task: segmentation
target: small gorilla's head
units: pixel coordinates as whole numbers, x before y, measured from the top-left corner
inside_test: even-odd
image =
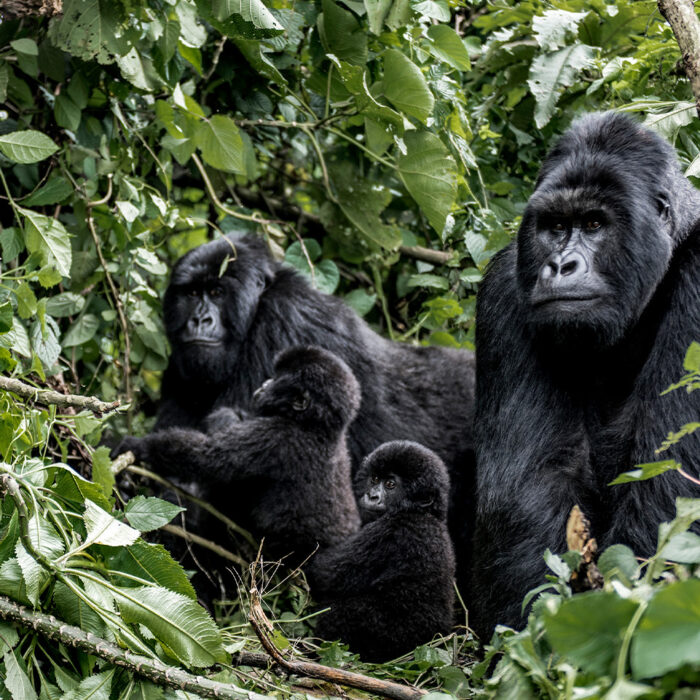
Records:
[[[255,413],[264,416],[285,416],[313,431],[334,433],[345,429],[355,417],[360,406],[361,396],[360,386],[351,370],[343,360],[327,350],[314,346],[295,346],[279,354],[275,362],[274,377],[268,380],[254,393],[253,406]]]
[[[674,243],[674,200],[673,183],[679,176],[677,160],[669,144],[624,115],[605,113],[589,115],[577,121],[564,135],[548,155],[540,172],[535,191],[528,203],[518,235],[518,281],[535,327],[552,329],[566,336],[583,332],[604,343],[615,343],[639,317],[666,271]]]
[[[255,316],[259,300],[266,287],[274,277],[276,268],[263,241],[252,236],[238,238],[226,236],[194,249],[181,258],[174,267],[163,305],[166,330],[172,349],[173,360],[184,377],[216,384],[224,381],[234,371],[240,346],[246,336]]]
[[[363,523],[372,521],[384,515],[406,510],[429,512],[442,520],[446,519],[449,488],[449,476],[443,461],[432,451],[418,443],[407,441],[393,441],[381,445],[364,459],[354,480],[355,493],[361,494],[358,505]]]

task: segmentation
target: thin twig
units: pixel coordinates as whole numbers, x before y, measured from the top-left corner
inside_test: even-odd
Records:
[[[108,193],[101,199],[93,202],[87,201],[87,223],[103,270],[115,304],[125,345],[123,371],[125,395],[128,403],[132,403],[130,371],[130,357],[131,345],[126,316],[120,296],[104,257],[92,214],[92,208],[109,202],[112,192],[112,180],[111,175],[108,180]],[[127,416],[127,422],[130,429],[131,420],[129,412]]]
[[[0,388],[18,395],[24,398],[33,400],[45,405],[53,405],[63,408],[69,407],[89,410],[98,415],[113,411],[121,405],[119,401],[108,403],[91,396],[85,396],[65,394],[52,390],[38,388],[25,383],[17,379],[0,376]]]
[[[257,215],[250,216],[236,211],[225,206],[219,199],[213,187],[213,185],[206,171],[202,162],[197,155],[193,153],[191,157],[199,171],[205,184],[206,189],[210,199],[215,206],[222,212],[235,218],[260,224],[270,224],[275,222],[262,218]]]
[[[234,563],[245,568],[249,567],[249,562],[227,550],[223,547],[194,533],[188,531],[178,526],[171,524],[167,524],[159,528],[162,530],[205,548]]]
[[[436,265],[446,265],[453,257],[453,253],[446,251],[441,251],[419,246],[400,246],[399,251],[404,255]]]
[[[353,672],[305,661],[291,660],[285,657],[269,637],[274,628],[262,609],[260,594],[254,584],[250,591],[250,603],[249,620],[264,649],[276,663],[289,672],[303,676],[355,688],[396,700],[417,700],[428,692],[412,686],[407,686],[389,681],[384,681]]]
[[[157,659],[147,657],[126,650],[104,639],[61,621],[53,616],[31,611],[4,596],[0,596],[0,618],[17,623],[48,638],[102,659],[121,667],[136,675],[163,686],[191,692],[203,697],[231,700],[270,700],[267,696],[243,689],[235,685],[217,682],[204,677],[191,674],[179,668],[169,666]]]

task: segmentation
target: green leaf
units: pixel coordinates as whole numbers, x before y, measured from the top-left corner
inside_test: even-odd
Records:
[[[446,0],[411,0],[411,6],[412,10],[420,15],[424,18],[430,20],[434,19],[440,22],[449,22],[451,17],[449,6]]]
[[[75,347],[83,344],[92,339],[100,325],[100,320],[92,314],[86,313],[78,318],[76,322],[72,324],[63,337],[61,345],[65,348]]]
[[[197,6],[203,17],[209,21],[222,33],[233,38],[256,39],[276,36],[284,30],[282,26],[261,0],[197,0]]]
[[[551,9],[546,11],[542,15],[533,17],[532,24],[535,37],[541,48],[546,51],[555,51],[565,45],[568,39],[573,38],[578,32],[579,25],[589,12],[572,12],[564,10]]]
[[[79,627],[83,630],[98,635],[103,635],[105,631],[105,624],[101,617],[81,599],[67,586],[61,582],[56,582],[54,589],[53,601],[56,606],[58,616],[63,620]]]
[[[349,11],[343,8],[333,0],[322,0],[322,8],[323,12],[318,19],[318,28],[322,43],[327,53],[332,54],[342,61],[357,65],[364,66],[367,61],[367,34],[358,19]]]
[[[187,597],[161,587],[143,587],[139,588],[120,588],[115,596],[124,620],[130,623],[144,624],[169,651],[183,664],[193,667],[206,667],[218,662],[227,662],[229,658],[224,649],[220,633],[213,620],[199,604]]]
[[[238,129],[231,118],[221,115],[214,115],[211,119],[202,122],[198,127],[196,137],[197,145],[201,150],[203,159],[211,166],[220,170],[245,175],[246,173],[246,165],[244,153],[244,144]]]
[[[7,689],[14,700],[38,700],[37,695],[28,677],[24,668],[19,663],[14,651],[10,650],[3,657],[6,673],[4,682]]]
[[[687,372],[700,372],[700,342],[692,342],[686,353],[683,364],[684,368]]]
[[[78,504],[82,504],[88,499],[94,502],[104,509],[110,509],[109,501],[105,498],[100,487],[84,478],[76,472],[69,468],[65,468],[57,479],[56,486],[57,493],[63,497]]]
[[[433,53],[451,66],[461,71],[468,71],[471,67],[469,56],[466,46],[457,33],[449,26],[442,24],[436,24],[429,27],[427,33],[430,38],[433,42],[431,49]]]
[[[13,309],[10,301],[0,304],[0,333],[6,333],[12,328],[13,322]]]
[[[671,537],[668,542],[661,551],[660,556],[663,559],[686,564],[695,564],[700,563],[700,537],[692,532],[682,532]]]
[[[434,98],[419,67],[400,51],[396,49],[388,49],[384,55],[384,95],[397,109],[417,119],[425,124],[432,113],[435,103]]]
[[[140,494],[128,501],[125,510],[125,514],[127,519],[132,526],[142,532],[146,532],[157,529],[168,523],[179,513],[186,509],[157,497],[145,497]]]
[[[266,56],[259,41],[239,39],[233,39],[234,43],[241,52],[250,65],[254,69],[264,77],[281,87],[287,87],[287,81],[272,62]]]
[[[392,0],[363,0],[367,15],[370,31],[376,35],[381,34],[384,22],[392,5]]]
[[[13,132],[0,136],[0,151],[8,158],[17,163],[27,164],[41,161],[50,156],[58,150],[58,146],[47,136],[40,132],[31,130]]]
[[[30,329],[31,346],[33,351],[41,361],[45,369],[49,370],[53,368],[57,361],[61,351],[61,347],[58,341],[59,328],[53,318],[45,317],[43,326],[39,320],[33,322]]]
[[[109,700],[111,691],[112,681],[115,671],[115,667],[101,673],[95,673],[81,680],[77,687],[69,691],[62,696],[61,700]]]
[[[633,552],[628,546],[618,544],[608,547],[601,555],[597,563],[599,570],[607,581],[613,577],[621,578],[622,581],[628,585],[639,575],[639,564]]]
[[[143,539],[138,539],[134,544],[127,547],[109,550],[106,554],[110,567],[117,572],[121,572],[146,580],[173,591],[184,595],[193,600],[197,600],[197,595],[182,566],[172,558],[170,554],[162,545],[146,543]],[[114,581],[117,585],[128,587],[139,586],[134,581],[125,577],[121,577],[115,572]]]
[[[67,94],[60,93],[56,98],[54,106],[54,112],[57,123],[61,126],[72,131],[76,131],[81,123],[82,113],[79,108]]]
[[[27,249],[30,253],[38,253],[43,264],[47,264],[54,268],[65,277],[70,276],[72,253],[69,234],[58,220],[44,215],[30,209],[18,207],[18,211],[25,217],[25,242]]]
[[[570,662],[588,672],[599,675],[609,674],[613,669],[624,634],[639,604],[620,597],[614,593],[599,591],[592,591],[564,600],[556,613],[545,614],[545,627],[548,639],[554,650]]]
[[[655,677],[680,668],[686,664],[697,665],[700,661],[700,580],[692,579],[671,584],[654,595],[638,626],[632,642],[631,665],[634,679],[640,679]]]
[[[15,259],[25,249],[23,233],[17,228],[13,227],[7,227],[0,230],[0,243],[2,250],[3,261],[7,263]]]
[[[14,293],[17,300],[17,310],[20,318],[27,319],[35,315],[37,311],[37,300],[33,291],[26,282],[22,282],[14,289]]]
[[[65,178],[59,176],[52,178],[43,186],[24,200],[22,203],[28,206],[41,206],[59,203],[63,201],[73,193],[73,188]]]
[[[18,39],[9,42],[11,47],[18,53],[34,56],[38,56],[38,47],[36,42],[32,39],[26,37]]]
[[[28,525],[29,538],[35,550],[50,560],[57,559],[64,551],[64,544],[62,539],[51,524],[43,516],[34,514],[30,519]],[[26,587],[27,596],[34,606],[37,606],[39,593],[50,576],[49,572],[27,552],[22,543],[18,541],[15,548],[15,552]]]
[[[445,278],[438,275],[425,273],[421,274],[414,274],[409,277],[406,284],[408,288],[424,287],[443,290],[447,290],[449,287],[449,281]]]
[[[19,602],[29,604],[30,602],[27,596],[25,583],[22,575],[22,571],[16,557],[7,560],[0,565],[0,592]]]
[[[621,474],[612,481],[609,485],[614,485],[641,481],[653,478],[662,474],[668,471],[680,469],[682,466],[673,460],[665,460],[657,462],[642,464],[635,469]]]
[[[90,500],[86,498],[84,519],[87,531],[87,535],[84,543],[101,544],[116,547],[121,547],[133,544],[140,535],[138,531],[117,520],[111,515]]]
[[[48,299],[46,303],[46,310],[49,315],[55,318],[67,317],[78,313],[85,307],[85,296],[71,292],[62,292]]]
[[[322,292],[332,294],[337,287],[340,278],[338,268],[332,260],[322,260],[318,263],[310,266],[300,242],[295,242],[285,250],[285,261],[311,281],[312,286]],[[311,254],[313,243],[318,247],[317,243],[311,239],[303,239],[309,258],[313,261],[317,256]]]
[[[530,77],[527,82],[536,101],[535,116],[535,123],[538,128],[542,128],[551,120],[560,96],[565,88],[571,86],[578,77],[581,71],[591,65],[593,58],[593,50],[588,46],[577,43],[550,54],[545,54],[537,56],[532,63],[530,69]]]
[[[455,161],[437,136],[429,132],[407,132],[404,137],[407,153],[398,155],[397,163],[400,176],[410,194],[422,209],[431,225],[439,234],[443,231],[447,216],[455,201],[457,194],[457,181],[458,173]]]
[[[90,411],[83,411],[73,417],[73,422],[75,426],[76,433],[81,437],[84,437],[98,428],[102,425],[102,421],[91,413]],[[93,459],[93,477],[94,475],[94,461]]]
[[[359,316],[363,317],[373,308],[377,298],[377,294],[370,294],[363,289],[356,289],[345,295],[344,300],[346,304],[356,312]]]
[[[101,489],[104,495],[108,500],[112,495],[112,491],[115,484],[115,477],[111,470],[112,462],[110,458],[110,451],[108,447],[102,445],[95,450],[92,456],[92,479]]]

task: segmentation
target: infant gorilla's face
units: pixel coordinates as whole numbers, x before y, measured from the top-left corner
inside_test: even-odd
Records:
[[[359,501],[360,510],[363,523],[370,522],[395,509],[395,505],[401,502],[403,488],[401,478],[395,474],[389,473],[381,475],[372,472],[368,478],[365,490]]]

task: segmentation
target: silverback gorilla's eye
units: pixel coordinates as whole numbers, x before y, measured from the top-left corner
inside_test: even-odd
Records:
[[[210,290],[209,295],[214,298],[219,297],[223,294],[223,290],[221,286],[217,285]]]
[[[189,292],[189,296],[193,297],[197,297],[200,296],[200,291],[197,289],[191,289]]]
[[[565,228],[563,223],[561,222],[556,222],[552,227],[552,231],[559,233],[563,232]]]

